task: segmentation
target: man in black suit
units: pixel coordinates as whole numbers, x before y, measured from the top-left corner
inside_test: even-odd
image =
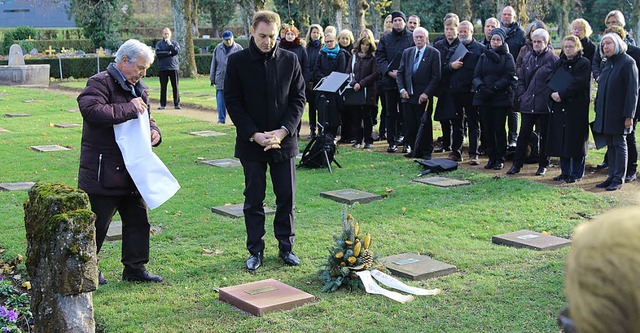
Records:
[[[305,86],[301,68],[294,53],[277,47],[277,39],[280,26],[280,16],[272,11],[259,11],[253,15],[252,34],[248,48],[230,55],[228,60],[224,95],[227,106],[228,113],[236,127],[237,134],[236,139],[235,157],[239,158],[243,166],[245,178],[245,200],[243,209],[247,235],[247,246],[250,256],[246,262],[246,266],[249,271],[254,271],[262,265],[264,247],[265,219],[263,204],[266,188],[266,173],[268,165],[276,199],[276,213],[274,219],[274,233],[279,244],[280,256],[287,265],[295,266],[299,264],[299,260],[293,252],[294,236],[294,211],[296,179],[295,174],[295,157],[298,153],[297,130],[305,104]]]
[[[428,45],[428,30],[418,26],[413,33],[413,39],[415,46],[408,48],[403,51],[396,81],[403,105],[405,145],[409,145],[408,154],[414,151],[418,127],[422,122],[424,125],[423,134],[426,138],[424,142],[424,152],[422,157],[430,159],[433,149],[433,143],[432,122],[430,109],[425,107],[435,92],[439,84],[441,71],[440,64],[440,53],[434,48]]]

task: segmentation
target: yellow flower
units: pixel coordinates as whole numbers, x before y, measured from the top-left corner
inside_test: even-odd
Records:
[[[351,264],[354,264],[356,261],[357,260],[356,257],[352,256],[348,258],[348,262]]]
[[[335,254],[335,258],[338,258],[339,259],[343,257],[344,255],[344,253],[343,252],[339,252]]]

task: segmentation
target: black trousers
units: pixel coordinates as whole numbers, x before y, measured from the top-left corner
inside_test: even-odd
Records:
[[[166,106],[167,97],[166,99],[168,81],[170,78],[173,94],[173,98],[174,106],[178,106],[180,104],[180,100],[178,88],[178,70],[159,70],[160,88],[160,106]]]
[[[400,116],[402,109],[404,103],[400,103],[400,97],[397,89],[388,89],[384,91],[385,96],[386,112],[386,133],[387,141],[390,145],[395,143],[399,139],[400,133],[399,133],[398,121],[400,121]]]
[[[373,125],[373,119],[372,114],[373,110],[378,107],[371,105],[363,105],[361,106],[354,106],[354,112],[356,116],[353,121],[352,132],[355,138],[356,142],[361,144],[364,140],[364,144],[373,143],[372,131]]]
[[[244,159],[240,160],[244,170],[245,180],[245,187],[244,194],[245,198],[243,210],[244,214],[247,237],[246,245],[248,250],[253,256],[264,251],[265,220],[264,203],[266,188],[266,174],[268,165],[276,201],[276,211],[274,219],[274,233],[279,245],[279,250],[285,252],[292,251],[295,237],[294,222],[295,190],[296,184],[295,157],[281,162],[272,162],[252,161]]]
[[[510,112],[511,108],[491,107],[481,106],[479,109],[485,136],[484,134],[486,154],[489,158],[489,163],[504,163],[505,159],[507,142],[507,135],[505,127],[508,112]]]
[[[616,182],[623,183],[626,175],[628,159],[628,154],[626,134],[611,135],[607,134],[606,137],[608,150],[607,154],[609,166],[608,167],[608,179]]]
[[[457,109],[457,113],[463,115],[462,120],[466,119],[468,126],[469,150],[469,156],[471,157],[479,155],[478,148],[481,133],[480,124],[480,117],[478,109],[472,105],[473,95],[472,93],[465,93],[461,94],[455,94],[455,98],[454,101]],[[454,145],[451,149],[461,155],[462,149],[462,145],[464,134],[464,128],[463,123],[459,123],[459,132],[453,132],[454,137],[453,140]]]
[[[632,127],[632,132],[626,135],[628,154],[628,160],[626,176],[631,176],[637,172],[638,158],[638,152],[636,139],[635,135],[636,131],[637,119],[634,119]]]
[[[311,134],[314,134],[316,132],[317,120],[317,111],[316,92],[313,90],[307,90],[306,93],[306,97],[308,104],[308,113],[309,125]]]
[[[99,252],[104,242],[109,226],[116,211],[119,213],[122,220],[122,248],[121,261],[126,269],[138,270],[143,269],[145,264],[149,261],[149,249],[150,227],[148,219],[148,213],[146,204],[139,194],[133,195],[113,196],[95,195],[89,194],[92,211],[96,214],[96,219],[95,223],[97,252]]]
[[[513,165],[522,167],[530,138],[533,133],[534,125],[539,131],[540,139],[538,144],[539,150],[539,156],[538,163],[539,167],[547,167],[549,164],[549,158],[546,154],[546,144],[548,125],[548,114],[521,114],[521,124],[514,157],[513,160]]]

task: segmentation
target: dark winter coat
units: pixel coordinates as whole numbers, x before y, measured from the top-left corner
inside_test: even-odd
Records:
[[[248,48],[230,55],[228,60],[225,81],[224,96],[228,113],[236,127],[236,140],[235,157],[255,161],[269,161],[278,162],[293,158],[298,154],[297,134],[297,127],[302,115],[306,103],[302,70],[295,54],[277,47],[266,53],[261,52],[252,37]],[[262,146],[249,140],[254,133],[277,130],[284,127],[290,132],[280,143],[281,148],[264,151]]]
[[[396,80],[389,76],[387,73],[393,70],[397,70],[399,67],[399,61],[401,57],[404,50],[415,45],[413,41],[413,33],[411,32],[405,27],[405,29],[399,32],[393,30],[380,38],[379,45],[377,49],[375,57],[383,77],[382,82],[383,89],[388,90],[397,90],[397,85]],[[393,61],[397,57],[398,61]],[[395,67],[394,64],[398,64]]]
[[[178,55],[180,51],[180,47],[176,41],[172,41],[169,43],[165,42],[164,39],[156,43],[155,53],[158,59],[158,70],[162,71],[167,70],[179,70],[179,64]]]
[[[550,156],[567,157],[581,157],[587,155],[589,132],[589,113],[591,73],[591,62],[580,54],[570,60],[563,54],[554,67],[553,74],[560,68],[571,74],[572,79],[565,88],[558,92],[561,102],[557,103],[549,96],[554,92],[548,89],[547,94],[551,108],[548,120],[547,145],[546,153]]]
[[[583,48],[583,57],[584,57],[590,61],[590,67],[596,51],[596,45],[587,37],[584,38],[580,40]]]
[[[640,94],[640,51],[640,47],[638,47],[634,45],[628,45],[627,54],[632,58],[633,58],[636,63],[636,68],[638,69],[639,75],[639,92]],[[640,95],[639,94],[638,103],[636,107],[636,111],[635,116],[636,119],[640,119]]]
[[[449,88],[452,73],[449,69],[452,54],[460,43],[458,37],[450,43],[446,38],[444,38],[434,43],[434,47],[439,51],[441,63],[440,64],[441,77],[437,87],[436,94],[438,98],[434,114],[434,119],[439,121],[444,120],[456,119],[463,115],[455,113],[459,110],[455,106],[454,96]]]
[[[346,73],[347,63],[349,56],[345,51],[341,49],[337,55],[337,57],[333,59],[329,58],[325,52],[320,51],[320,53],[313,68],[312,75],[313,80],[317,83],[321,79],[329,75],[334,71],[344,73]]]
[[[458,59],[450,59],[454,52],[455,54],[455,49],[450,50],[450,54],[447,55],[447,65],[442,67],[442,75],[445,76],[445,71],[450,78],[449,83],[449,91],[454,94],[463,93],[471,93],[472,90],[471,85],[473,78],[475,67],[481,55],[485,52],[486,48],[481,44],[474,40],[465,46],[469,52],[464,57],[462,60],[463,64],[462,68],[455,70],[450,66],[451,62]]]
[[[83,118],[83,123],[78,182],[78,187],[89,194],[114,196],[131,194],[137,190],[125,167],[124,160],[116,141],[113,126],[138,117],[138,113],[131,100],[137,97],[132,94],[132,89],[112,63],[108,66],[107,70],[90,77],[86,86],[77,98],[79,109]],[[148,106],[148,88],[142,81],[138,81],[133,88]],[[160,133],[152,117],[150,117],[150,127]]]
[[[475,92],[473,103],[474,106],[498,107],[512,107],[515,94],[516,81],[515,64],[513,57],[508,51],[508,49],[505,43],[496,49],[487,49],[480,58],[474,70],[474,78],[472,82],[472,86]]]
[[[554,52],[547,47],[539,53],[532,50],[528,54],[524,56],[523,63],[520,73],[518,73],[518,99],[520,103],[519,112],[529,114],[545,114],[549,112],[547,100],[548,96],[546,83],[552,72],[558,59]]]
[[[366,105],[374,106],[377,105],[376,86],[376,82],[381,76],[377,63],[373,54],[368,54],[361,57],[361,55],[356,53],[351,56],[356,60],[352,70],[352,65],[351,61],[347,67],[347,73],[349,74],[353,73],[354,80],[350,82],[351,87],[357,83],[360,85],[361,89],[366,88],[366,92],[367,96]]]
[[[313,88],[317,82],[313,78],[313,71],[317,60],[320,55],[320,50],[323,44],[318,44],[318,47],[312,42],[307,44],[306,48],[308,60],[307,63],[307,72],[309,76],[305,78],[308,90]],[[303,68],[303,76],[305,71]]]
[[[506,38],[505,43],[508,45],[509,51],[513,56],[514,58],[518,56],[520,49],[524,46],[526,42],[525,35],[525,31],[523,30],[518,22],[514,22],[508,27],[502,26],[506,33]]]
[[[601,50],[601,46],[599,43],[596,47],[592,61],[592,70],[593,76],[595,80],[598,80],[600,75],[602,71],[603,61],[602,55],[600,51]],[[624,41],[628,46],[635,46],[635,42],[632,37],[628,34]]]
[[[610,135],[627,134],[632,130],[624,127],[625,118],[633,118],[635,115],[638,97],[638,70],[634,61],[630,56],[625,53],[621,53],[608,58],[603,62],[602,71],[598,85],[598,90],[595,105],[596,116],[594,122],[594,131],[597,133]]]
[[[280,40],[279,46],[284,49],[295,53],[297,57],[300,64],[305,82],[305,85],[309,80],[310,76],[310,72],[308,62],[308,56],[307,51],[304,47],[299,44],[287,43],[286,40]]]

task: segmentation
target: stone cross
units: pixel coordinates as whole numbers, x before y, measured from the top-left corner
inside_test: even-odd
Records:
[[[25,64],[23,54],[21,47],[17,44],[13,44],[10,48],[9,54],[8,65],[9,66],[24,66]]]

